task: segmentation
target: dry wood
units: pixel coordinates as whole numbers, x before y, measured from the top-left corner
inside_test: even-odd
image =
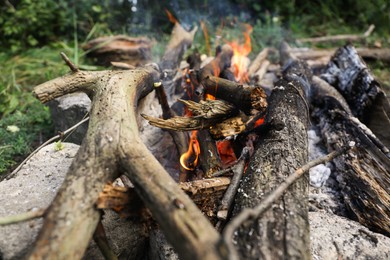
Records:
[[[173,110],[169,106],[167,97],[162,82],[155,82],[154,85],[158,99],[162,109],[162,116],[164,120],[170,119],[176,115]],[[183,132],[168,130],[168,131],[172,138],[174,142],[179,155],[180,155],[184,154],[187,150],[188,144],[188,140],[187,135]],[[185,168],[181,166],[180,171],[179,177],[179,181],[186,181],[188,177],[189,172]]]
[[[370,25],[366,32],[361,35],[350,34],[342,35],[325,36],[321,37],[308,38],[304,38],[298,39],[299,42],[304,43],[306,42],[311,43],[329,42],[340,41],[348,41],[348,42],[361,40],[366,38],[370,36],[375,27],[374,25]]]
[[[260,136],[260,141],[250,161],[235,202],[234,216],[246,208],[253,208],[261,202],[265,195],[279,186],[292,173],[307,162],[307,136],[306,129],[308,121],[307,105],[302,97],[306,96],[303,92],[308,84],[305,80],[310,80],[310,75],[306,75],[304,70],[299,66],[291,64],[288,68],[289,72],[279,81],[275,85],[275,89],[271,95],[265,122],[269,122],[273,119],[284,123],[284,127],[280,130],[272,129]],[[246,221],[236,232],[234,238],[235,246],[238,250],[239,257],[243,259],[284,259],[288,258],[303,259],[310,259],[307,195],[308,185],[307,177],[295,182],[283,195],[281,199],[273,203],[272,210],[266,211],[261,218]],[[303,76],[294,78],[293,73]]]
[[[323,59],[329,61],[330,59],[335,53],[338,49],[324,49],[326,50],[310,49],[305,48],[303,49],[292,49],[291,51],[298,59],[307,60],[319,60]],[[390,48],[356,48],[357,53],[365,60],[380,60],[386,62],[390,62]]]
[[[136,123],[136,109],[138,101],[153,89],[153,84],[160,77],[152,67],[137,70],[115,71],[87,72],[80,71],[45,83],[35,88],[34,93],[43,103],[64,94],[83,90],[93,95],[93,102],[88,133],[78,153],[69,170],[63,185],[50,207],[30,258],[32,259],[47,258],[68,259],[81,258],[100,218],[100,214],[94,206],[97,198],[105,183],[117,177],[120,170],[125,172],[134,185],[137,192],[166,234],[168,239],[183,258],[210,259],[218,259],[222,257],[220,251],[219,236],[202,214],[188,197],[182,191],[144,145],[138,135],[138,127]]]
[[[83,48],[88,54],[88,56],[96,58],[98,63],[105,66],[110,66],[112,62],[122,62],[134,66],[139,66],[145,64],[151,60],[151,50],[152,42],[148,39],[144,37],[135,38],[124,35],[118,35],[116,36],[100,37],[86,43]]]
[[[199,160],[200,158],[200,165],[203,171],[205,177],[210,178],[214,172],[219,171],[222,167],[222,163],[214,140],[208,130],[199,130],[197,133],[197,138],[199,143],[200,149]]]
[[[248,75],[251,77],[255,75],[253,74],[258,71],[259,71],[263,64],[266,60],[269,52],[269,48],[265,48],[258,54],[249,67],[248,71]]]
[[[45,209],[40,209],[36,210],[33,210],[19,214],[10,216],[1,217],[0,220],[0,226],[4,225],[8,225],[17,223],[25,221],[30,220],[37,218],[43,217],[46,211]]]
[[[258,110],[260,113],[264,113],[267,107],[266,95],[263,89],[258,87],[256,88],[244,88],[241,84],[228,80],[220,78],[213,76],[204,77],[202,81],[206,89],[206,92],[216,97],[227,101],[235,105],[239,109],[246,113],[250,113],[252,109]]]
[[[333,57],[326,70],[321,76],[325,80],[336,88],[344,97],[349,105],[354,116],[355,116],[370,128],[379,139],[388,147],[390,147],[390,104],[378,81],[372,76],[367,66],[360,57],[353,46],[348,45],[338,50]]]
[[[210,127],[223,121],[228,117],[236,114],[236,107],[224,101],[220,100],[209,100],[203,101],[203,100],[198,103],[191,101],[179,100],[187,105],[187,107],[197,116],[189,117],[179,117],[177,116],[166,120],[152,117],[143,114],[142,116],[152,125],[160,128],[178,131],[186,131],[193,130],[206,129]]]

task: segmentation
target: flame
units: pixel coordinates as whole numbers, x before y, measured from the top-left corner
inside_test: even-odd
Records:
[[[198,159],[200,152],[200,148],[199,143],[196,136],[197,135],[197,131],[196,130],[191,132],[191,135],[189,145],[187,152],[183,153],[180,158],[180,163],[184,169],[189,170],[194,170],[196,166],[198,163]],[[192,158],[196,158],[191,161],[190,161]]]
[[[248,82],[249,81],[247,73],[247,68],[249,64],[247,57],[247,56],[251,51],[251,44],[250,35],[252,31],[252,27],[248,24],[245,25],[246,28],[244,32],[243,31],[245,41],[243,45],[240,44],[236,41],[229,43],[229,44],[233,49],[234,54],[232,60],[232,66],[236,80],[242,83],[244,82]]]
[[[165,8],[166,9],[164,9],[167,15],[170,22],[175,24],[178,23],[178,20],[174,17],[170,11]]]
[[[262,118],[258,119],[255,123],[254,128],[255,128],[263,124],[264,122],[264,118]]]
[[[226,167],[232,164],[237,161],[237,159],[233,149],[229,140],[223,140],[217,142],[217,147],[221,160],[225,167]]]

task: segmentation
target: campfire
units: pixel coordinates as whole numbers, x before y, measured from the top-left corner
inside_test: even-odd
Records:
[[[337,50],[318,75],[313,75],[313,69],[285,43],[278,49],[264,49],[251,63],[247,56],[251,51],[250,35],[252,27],[245,24],[242,38],[234,42],[226,42],[216,49],[214,57],[202,61],[199,53],[193,53],[182,62],[184,52],[190,47],[197,28],[188,33],[167,10],[171,21],[175,24],[170,41],[160,63],[145,65],[135,68],[120,64],[120,70],[93,72],[81,71],[65,58],[73,73],[37,86],[33,92],[41,102],[46,102],[66,93],[85,91],[93,101],[87,135],[59,193],[45,214],[45,220],[31,256],[37,258],[61,257],[66,258],[82,257],[92,235],[97,232],[104,238],[98,209],[113,209],[124,216],[142,219],[137,225],[147,225],[149,230],[155,229],[154,220],[182,259],[213,259],[310,258],[310,242],[308,219],[308,196],[309,178],[303,175],[313,166],[333,162],[333,171],[337,173],[342,196],[349,215],[370,229],[388,236],[390,216],[389,176],[390,168],[389,136],[388,132],[390,108],[387,98],[352,45],[347,45]],[[328,155],[308,162],[308,129],[315,129],[322,138]],[[267,59],[270,52],[279,53],[281,66],[273,64]],[[105,186],[118,178],[122,179],[125,187]],[[277,81],[266,80],[278,76]]]

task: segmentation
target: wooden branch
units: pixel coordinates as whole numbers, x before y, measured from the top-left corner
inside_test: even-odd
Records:
[[[206,129],[212,126],[221,122],[226,118],[235,114],[236,110],[235,106],[221,100],[211,100],[201,101],[198,103],[191,101],[179,100],[187,105],[189,109],[197,115],[192,117],[175,117],[167,119],[166,120],[152,117],[142,114],[142,117],[149,121],[149,124],[160,128],[178,131],[186,131],[193,130]]]
[[[231,180],[230,184],[223,197],[219,206],[217,215],[219,220],[226,221],[228,214],[230,210],[236,194],[243,174],[244,174],[244,170],[246,163],[249,158],[249,149],[246,147],[244,147],[241,155],[237,162],[232,169],[232,170],[234,174]]]
[[[251,64],[248,70],[248,75],[251,77],[253,77],[255,72],[257,72],[261,67],[263,63],[267,58],[269,52],[269,48],[264,48],[256,57]]]
[[[39,209],[37,210],[33,210],[19,214],[10,216],[2,217],[0,217],[0,226],[4,225],[8,225],[22,222],[30,220],[37,218],[43,217],[46,211],[46,209]]]
[[[101,221],[99,221],[93,236],[95,242],[106,260],[117,260],[118,258],[112,250],[109,245],[106,234],[104,228],[104,227]]]
[[[328,42],[341,41],[350,41],[348,42],[361,40],[366,38],[369,37],[375,28],[376,27],[372,24],[364,34],[360,35],[351,34],[343,35],[338,35],[328,36],[309,38],[302,38],[297,40],[298,42],[305,43],[305,42],[312,43]]]
[[[77,155],[70,168],[64,183],[49,209],[34,249],[30,255],[31,259],[44,258],[81,258],[101,216],[94,206],[97,198],[105,183],[117,177],[120,169],[125,170],[126,174],[134,185],[137,192],[154,217],[160,224],[168,239],[182,257],[193,257],[199,259],[221,259],[218,233],[213,230],[212,226],[192,202],[177,185],[144,145],[138,135],[138,127],[136,123],[136,113],[137,101],[153,89],[153,84],[159,76],[151,67],[146,69],[119,71],[109,71],[96,73],[88,72],[78,72],[68,76],[62,77],[36,87],[35,91],[40,93],[41,101],[47,101],[66,92],[72,92],[64,87],[73,82],[73,90],[81,89],[75,82],[80,82],[79,78],[82,74],[85,79],[96,79],[94,80],[81,81],[84,89],[93,89],[93,104],[90,118],[90,124],[87,135]],[[96,74],[100,76],[99,81],[95,78]]]
[[[155,82],[154,85],[158,99],[162,109],[162,116],[164,120],[170,119],[176,115],[173,110],[169,106],[167,97],[162,82]],[[175,144],[179,157],[186,152],[187,151],[188,143],[188,139],[186,133],[170,130],[168,130],[168,132],[171,136]],[[180,171],[179,177],[179,181],[186,181],[188,177],[188,171],[181,166]]]
[[[331,161],[336,157],[346,152],[351,147],[346,147],[342,149],[316,159],[306,164],[287,177],[276,189],[272,191],[266,196],[263,199],[257,206],[253,208],[249,208],[245,209],[230,222],[224,230],[223,237],[231,252],[235,252],[232,242],[233,235],[236,230],[240,226],[246,221],[250,219],[255,219],[260,217],[275,203],[280,199],[290,186],[294,183],[306,173],[313,167],[320,164]],[[233,254],[230,259],[232,260],[236,260],[240,259],[237,254]],[[354,143],[351,143],[351,146],[354,146]]]
[[[22,168],[25,163],[29,160],[40,150],[44,147],[53,142],[60,139],[61,138],[74,130],[79,126],[89,120],[89,117],[87,117],[82,120],[68,129],[61,133],[51,138],[45,142],[37,148],[32,152],[30,154],[27,158],[20,163],[18,167],[14,169],[14,171],[7,176],[7,179],[9,179],[17,173]]]
[[[266,95],[263,89],[258,87],[256,88],[245,88],[240,84],[227,80],[213,76],[206,76],[202,82],[206,88],[206,92],[211,94],[217,98],[219,98],[229,102],[235,105],[239,109],[248,114],[253,109],[257,110],[261,113],[264,113],[267,107]]]
[[[335,53],[338,49],[327,49],[323,50],[313,49],[292,49],[291,51],[298,59],[307,60],[313,60],[326,59],[330,60],[330,59]],[[356,48],[357,53],[365,60],[379,60],[385,62],[390,62],[390,48]]]
[[[210,178],[214,172],[219,171],[222,167],[222,163],[216,146],[215,141],[211,136],[208,130],[199,130],[197,133],[197,137],[199,144],[200,148],[200,152],[199,156],[200,160],[200,165],[206,178]]]
[[[64,52],[61,52],[60,54],[62,58],[71,70],[74,73],[79,71],[79,70],[74,63],[70,61],[70,60]]]

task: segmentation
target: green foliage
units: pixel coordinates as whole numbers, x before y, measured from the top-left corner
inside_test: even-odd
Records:
[[[68,9],[67,1],[60,1],[42,0],[38,1],[28,0],[22,0],[15,6],[2,7],[0,18],[0,35],[4,35],[0,39],[1,48],[9,48],[13,53],[27,47],[31,47],[41,45],[53,40],[58,36],[66,32],[69,28],[69,22],[68,11],[64,11]]]
[[[342,1],[333,0],[313,1],[298,0],[290,1],[277,0],[271,1],[262,1],[261,5],[259,1],[253,0],[235,0],[240,4],[245,6],[255,14],[258,18],[263,20],[267,14],[279,17],[285,26],[292,28],[294,32],[301,34],[303,32],[311,36],[322,35],[328,32],[327,30],[332,29],[349,28],[349,31],[363,32],[370,24],[376,25],[376,30],[382,33],[389,33],[390,15],[390,2],[387,0],[381,0],[365,1],[361,0],[355,1],[350,0]]]
[[[47,135],[52,131],[50,118],[50,114],[47,108],[38,101],[34,99],[31,99],[29,108],[23,111],[18,111],[2,118],[0,122],[0,175],[5,172],[12,166],[15,164],[15,160],[26,155],[31,152],[31,148],[34,141],[37,141],[37,136],[42,135]]]

